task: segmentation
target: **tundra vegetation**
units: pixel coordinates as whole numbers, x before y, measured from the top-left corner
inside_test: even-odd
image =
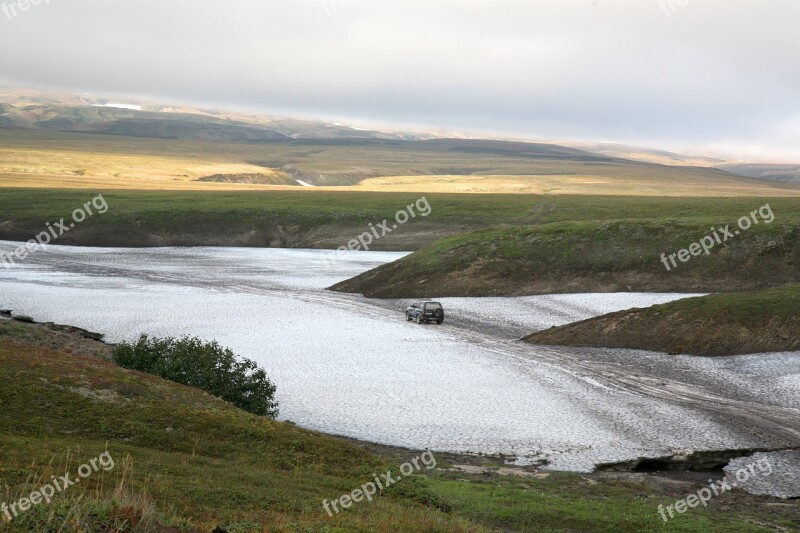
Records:
[[[251,413],[274,418],[279,414],[275,397],[276,387],[269,379],[264,370],[251,360],[237,357],[230,349],[221,347],[217,342],[204,342],[196,337],[170,338],[154,338],[144,334],[134,343],[123,342],[113,350],[113,360],[122,367],[155,375],[174,382],[199,388],[214,396],[231,403]]]

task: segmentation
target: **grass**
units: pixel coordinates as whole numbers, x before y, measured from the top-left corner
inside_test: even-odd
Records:
[[[739,494],[724,495],[707,510],[692,511],[663,527],[656,511],[658,503],[668,504],[687,495],[687,485],[647,487],[638,482],[597,480],[574,474],[555,474],[543,479],[448,473],[444,459],[433,474],[405,479],[371,503],[365,502],[331,518],[322,510],[321,500],[336,498],[363,484],[374,473],[398,468],[397,453],[380,457],[352,443],[246,413],[203,392],[115,366],[106,360],[38,347],[33,339],[21,344],[4,334],[20,326],[0,321],[0,495],[5,502],[13,502],[41,486],[53,475],[76,471],[77,466],[109,450],[116,464],[109,472],[100,471],[56,497],[52,505],[41,505],[9,524],[0,523],[4,531],[78,531],[127,531],[210,531],[219,525],[230,532],[259,531],[393,531],[477,532],[482,531],[764,531],[796,525],[799,518],[797,507],[767,507],[771,500]],[[401,460],[407,460],[417,453],[409,451]]]
[[[800,349],[800,285],[794,284],[762,291],[731,294],[717,294],[680,300],[643,309],[634,309],[612,313],[579,322],[534,333],[524,338],[528,343],[643,349],[676,354],[688,354],[704,356],[723,356],[773,352],[791,352]]]
[[[125,482],[134,474],[130,457],[126,457],[122,464],[113,464],[118,470],[112,485],[105,476],[105,468],[101,471],[99,480],[90,488],[72,486],[69,496],[59,494],[54,485],[54,479],[59,480],[64,473],[75,469],[75,459],[68,453],[56,463],[56,456],[48,465],[39,465],[36,474],[30,474],[25,482],[12,488],[6,486],[5,490],[0,491],[0,499],[9,504],[21,501],[48,486],[56,493],[50,503],[35,505],[17,517],[12,516],[19,509],[7,508],[13,522],[7,525],[8,516],[0,517],[0,529],[14,531],[117,531],[144,532],[161,530],[165,527],[173,527],[174,531],[191,529],[191,524],[184,520],[168,516],[161,512],[146,493],[130,491]]]
[[[89,191],[50,189],[23,189],[9,188],[0,193],[0,212],[5,220],[35,219],[42,222],[66,216],[98,192],[102,192],[112,209],[101,217],[87,220],[86,224],[114,223],[116,218],[126,218],[134,215],[174,223],[186,217],[205,215],[211,217],[225,215],[233,221],[252,218],[259,213],[274,213],[287,221],[300,220],[327,222],[345,219],[370,220],[388,218],[421,196],[412,193],[334,192],[310,190],[235,192],[216,192],[118,191],[106,189],[93,189]],[[772,206],[779,223],[800,221],[800,207],[795,199],[787,198],[764,198],[754,197],[717,199],[712,203],[706,198],[688,198],[572,195],[568,196],[485,194],[469,195],[436,193],[426,195],[433,208],[428,220],[485,227],[494,227],[506,224],[536,224],[571,221],[648,220],[677,220],[719,223],[736,219],[767,202]]]
[[[617,166],[583,164],[585,165],[566,174],[500,175],[435,175],[391,176],[366,179],[353,188],[372,190],[477,193],[497,193],[612,196],[618,195],[688,197],[706,196],[715,197],[736,197],[756,195],[783,196],[793,196],[797,194],[788,187],[777,189],[771,184],[764,188],[764,183],[743,183],[729,175],[714,175],[708,170],[693,169],[669,170],[650,168],[634,168],[623,165]]]
[[[73,468],[108,449],[118,464],[130,456],[129,470],[115,469],[104,478],[88,477],[73,493],[65,494],[64,509],[57,518],[63,520],[70,507],[80,504],[80,495],[95,495],[96,509],[111,500],[124,475],[127,494],[155,504],[164,520],[189,524],[206,532],[220,524],[231,531],[256,530],[334,529],[338,525],[347,529],[377,530],[418,522],[439,531],[467,531],[463,521],[437,509],[438,498],[422,483],[409,479],[395,495],[388,494],[373,505],[362,505],[335,521],[328,518],[320,506],[323,498],[337,498],[364,483],[373,472],[393,467],[385,461],[343,441],[246,413],[197,390],[120,368],[104,360],[73,355],[0,340],[0,447],[3,459],[0,468],[0,483],[12,487],[29,487],[32,482],[60,469],[49,465],[63,462],[68,449]],[[31,524],[19,522],[21,530],[30,530]]]
[[[647,309],[643,313],[644,317],[654,317],[660,314],[669,314],[681,313],[687,321],[702,323],[714,317],[727,315],[741,325],[753,327],[758,327],[766,320],[776,317],[800,317],[800,285],[789,285],[756,292],[717,294],[700,297],[688,298],[655,306]]]
[[[66,217],[101,191],[109,206],[108,212],[90,217],[61,239],[61,243],[92,245],[239,245],[337,248],[367,229],[367,224],[392,219],[396,213],[420,198],[420,194],[304,190],[235,192],[3,189],[0,193],[0,238],[26,240],[43,230],[45,224]],[[554,222],[627,220],[632,221],[680,221],[697,225],[730,222],[769,201],[779,224],[791,224],[800,219],[799,203],[789,198],[725,198],[710,202],[704,198],[667,198],[616,196],[547,196],[504,194],[437,194],[425,194],[433,212],[425,218],[418,217],[376,244],[376,249],[416,249],[441,237],[477,229],[510,226],[537,226]],[[402,236],[403,242],[392,241]]]
[[[479,523],[501,530],[554,532],[558,531],[605,532],[611,533],[656,531],[690,533],[734,531],[749,532],[763,531],[765,527],[794,527],[791,517],[776,515],[767,520],[758,514],[739,509],[731,513],[719,512],[719,507],[727,507],[731,502],[712,502],[710,509],[696,509],[684,515],[680,515],[665,524],[657,512],[658,504],[671,505],[676,499],[670,500],[667,491],[656,490],[628,481],[613,481],[604,483],[601,488],[588,482],[586,478],[572,474],[555,474],[544,480],[521,479],[512,477],[465,481],[450,476],[433,480],[432,489],[450,502],[455,508],[465,510],[464,515]]]
[[[218,174],[264,174],[269,182],[284,183],[299,179],[331,189],[344,186],[349,191],[439,192],[667,196],[800,196],[800,187],[746,178],[707,168],[666,166],[606,158],[579,152],[566,152],[557,146],[516,144],[499,147],[482,141],[459,141],[405,142],[342,140],[242,142],[225,142],[179,139],[152,139],[112,135],[0,128],[0,187],[171,190],[282,190],[292,185],[266,185],[255,183],[202,182],[197,179]]]
[[[564,291],[563,278],[588,279],[600,274],[611,286],[619,273],[650,272],[687,290],[686,279],[714,279],[724,283],[778,283],[782,276],[796,280],[799,207],[796,188],[737,178],[709,170],[465,153],[407,145],[328,143],[222,143],[136,139],[110,136],[0,130],[0,237],[26,239],[102,192],[111,209],[85,221],[63,241],[75,244],[231,244],[230,235],[295,231],[295,238],[279,245],[340,247],[342,235],[360,234],[368,223],[389,219],[425,192],[433,212],[402,230],[415,237],[404,243],[405,250],[430,245],[398,264],[403,268],[379,279],[381,284],[416,292],[418,280],[428,278],[427,291],[448,277],[479,292],[498,291],[494,280],[505,279],[511,292],[538,278]],[[128,530],[169,527],[210,531],[219,524],[230,531],[528,531],[759,531],[797,528],[797,508],[768,507],[768,501],[737,495],[723,498],[712,509],[692,511],[663,526],[655,509],[685,496],[686,488],[654,489],[633,483],[595,483],[575,474],[519,479],[442,474],[412,479],[368,505],[361,505],[331,519],[321,510],[321,501],[345,494],[382,469],[391,469],[396,463],[343,440],[252,416],[201,392],[114,366],[107,361],[37,346],[23,325],[0,323],[0,484],[6,501],[26,494],[51,474],[110,450],[121,466],[103,478],[93,478],[49,508],[10,525],[20,531],[43,530],[66,521],[69,530],[112,528]],[[667,277],[656,256],[694,243],[713,226],[731,222],[769,201],[777,218],[773,225],[756,227],[725,250],[711,258],[695,258],[688,268],[689,278]],[[196,182],[197,178],[217,174],[271,174],[282,181],[287,170],[324,183],[353,183],[367,176],[359,186],[283,191],[279,186]],[[713,302],[754,315],[772,304],[793,308],[797,294],[778,290],[765,297],[721,297]],[[449,235],[476,230],[432,244],[431,227]],[[315,231],[333,235],[327,242],[309,239]],[[242,244],[270,245],[270,238]],[[699,315],[715,310],[696,304]],[[544,272],[557,272],[562,278],[547,279]]]
[[[38,132],[21,130],[0,130],[0,186],[13,186],[87,188],[108,187],[111,183],[116,188],[191,189],[208,190],[235,189],[237,185],[195,181],[200,178],[217,174],[235,174],[256,173],[272,175],[276,172],[256,165],[224,157],[221,153],[205,154],[201,143],[194,144],[177,141],[141,140],[120,137]]]
[[[486,229],[442,239],[394,263],[385,265],[337,285],[338,290],[361,293],[374,297],[419,297],[419,282],[424,279],[425,294],[440,296],[512,295],[575,292],[649,291],[700,292],[724,292],[759,289],[793,282],[800,279],[800,230],[796,207],[792,206],[771,224],[762,223],[711,250],[710,255],[702,255],[667,271],[661,260],[661,253],[669,255],[698,242],[712,228],[737,219],[697,217],[681,220],[637,220],[556,222],[538,226],[519,226],[500,229]]]

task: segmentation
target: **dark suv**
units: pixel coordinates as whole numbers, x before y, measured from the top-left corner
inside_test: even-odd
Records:
[[[443,323],[444,317],[444,311],[442,306],[439,302],[427,301],[420,301],[414,303],[406,309],[405,314],[407,321],[415,320],[419,324],[426,323],[430,321],[436,321],[438,325]]]

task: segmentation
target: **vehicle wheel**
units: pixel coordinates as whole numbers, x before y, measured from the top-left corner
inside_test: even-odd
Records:
[[[441,325],[443,322],[443,320],[441,319],[439,320],[437,320],[437,324]]]
[[[412,319],[408,314],[404,315],[406,316],[406,320],[408,321],[412,321]]]
[[[444,314],[442,309],[440,308],[435,310],[433,314],[434,318],[435,318],[439,321],[443,320],[443,316]]]
[[[423,323],[423,319],[422,319],[421,315],[418,315],[416,320],[417,324],[421,324]]]

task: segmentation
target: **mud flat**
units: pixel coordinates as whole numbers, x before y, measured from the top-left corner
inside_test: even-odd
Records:
[[[670,455],[686,450],[750,449],[786,449],[797,445],[800,426],[795,410],[800,408],[800,354],[772,358],[690,361],[665,355],[615,350],[531,346],[510,335],[525,325],[517,323],[508,330],[488,326],[492,318],[457,310],[482,308],[485,300],[460,301],[444,326],[420,326],[403,320],[401,302],[377,301],[354,295],[328,292],[324,287],[399,258],[406,254],[354,253],[331,264],[324,250],[213,248],[104,249],[53,246],[32,255],[27,262],[0,271],[0,306],[40,321],[66,323],[104,334],[109,342],[135,339],[142,332],[160,336],[196,335],[228,346],[240,355],[257,361],[277,384],[282,417],[308,429],[406,448],[513,456],[519,464],[537,464],[552,470],[592,471],[600,463]],[[530,329],[649,303],[626,294],[591,301],[562,296],[509,303],[529,316]],[[553,317],[542,323],[541,306],[548,306]],[[0,243],[0,250],[10,249],[15,243]]]

